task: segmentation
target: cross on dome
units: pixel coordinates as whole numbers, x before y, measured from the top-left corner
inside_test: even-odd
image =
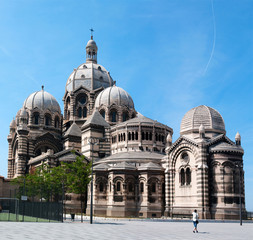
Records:
[[[91,40],[93,40],[93,35],[94,29],[92,28],[90,29],[91,33]]]

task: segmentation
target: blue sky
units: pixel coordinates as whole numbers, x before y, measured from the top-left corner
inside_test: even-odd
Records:
[[[9,131],[9,124],[29,94],[41,89],[41,85],[45,85],[45,90],[55,96],[61,106],[67,78],[75,68],[85,61],[85,46],[90,37],[89,28],[94,27],[94,37],[98,46],[98,62],[106,68],[118,85],[127,91],[133,98],[136,110],[146,116],[166,124],[174,129],[174,142],[179,136],[180,122],[185,113],[192,108],[203,104],[217,109],[224,118],[228,137],[233,140],[237,130],[241,134],[243,147],[245,151],[244,159],[246,202],[247,210],[253,211],[253,124],[253,79],[253,0],[245,0],[165,0],[99,0],[72,0],[0,0],[0,87],[0,107],[1,111],[0,124],[0,175],[6,176],[8,152],[7,136]]]

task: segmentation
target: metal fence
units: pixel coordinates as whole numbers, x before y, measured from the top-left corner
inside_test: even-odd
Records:
[[[0,198],[0,221],[56,221],[63,221],[63,206],[62,202],[43,202],[27,201],[23,201],[16,198]]]

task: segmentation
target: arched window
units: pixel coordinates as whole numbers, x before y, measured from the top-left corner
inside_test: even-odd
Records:
[[[146,132],[146,140],[149,140],[149,134],[150,133]]]
[[[128,139],[130,142],[131,138],[131,133],[129,131],[128,135]]]
[[[142,140],[144,140],[145,139],[144,132],[142,132]]]
[[[140,192],[143,193],[144,191],[144,183],[142,181],[140,184]]]
[[[100,113],[104,119],[105,117],[105,112],[102,108],[102,110],[100,110]]]
[[[125,133],[123,133],[123,139],[125,142]]]
[[[56,115],[54,123],[55,127],[55,128],[59,128],[60,127],[60,123],[58,115],[57,117]]]
[[[99,185],[99,191],[102,192],[104,191],[104,186],[103,182],[100,182]]]
[[[87,108],[85,106],[83,109],[83,118],[87,117]]]
[[[123,112],[123,118],[122,116],[123,120],[123,121],[127,121],[129,118],[129,116],[127,112]]]
[[[187,168],[186,171],[186,185],[190,185],[191,181],[191,173],[190,168]]]
[[[138,132],[136,132],[135,135],[135,140],[138,140]]]
[[[184,169],[181,169],[180,174],[180,181],[181,185],[185,185],[185,173]]]
[[[150,131],[149,138],[150,142],[152,139],[152,133]]]
[[[132,140],[134,140],[134,132],[132,132]]]
[[[82,118],[82,108],[80,106],[78,109],[78,117],[81,118]]]
[[[112,185],[110,181],[110,193],[112,189]]]
[[[110,121],[113,122],[117,122],[117,111],[115,110],[111,110],[110,115]]]
[[[156,183],[154,182],[152,182],[151,186],[151,190],[154,194],[156,191]]]
[[[50,126],[51,124],[51,115],[50,114],[46,114],[45,117],[45,124],[46,126]]]
[[[40,116],[38,112],[35,112],[33,115],[33,123],[37,125],[39,124],[39,116]]]
[[[129,192],[133,192],[133,186],[132,182],[129,182],[128,186],[128,190]]]
[[[116,191],[119,191],[117,192],[121,191],[121,183],[118,181],[116,185]]]
[[[101,66],[98,66],[98,70],[101,71]]]

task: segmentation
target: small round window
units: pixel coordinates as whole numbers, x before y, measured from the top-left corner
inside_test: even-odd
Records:
[[[181,155],[181,158],[182,164],[188,164],[189,160],[190,160],[189,155],[185,152],[184,151]]]
[[[85,104],[86,102],[86,97],[85,96],[81,96],[78,100],[79,103],[81,104]]]

